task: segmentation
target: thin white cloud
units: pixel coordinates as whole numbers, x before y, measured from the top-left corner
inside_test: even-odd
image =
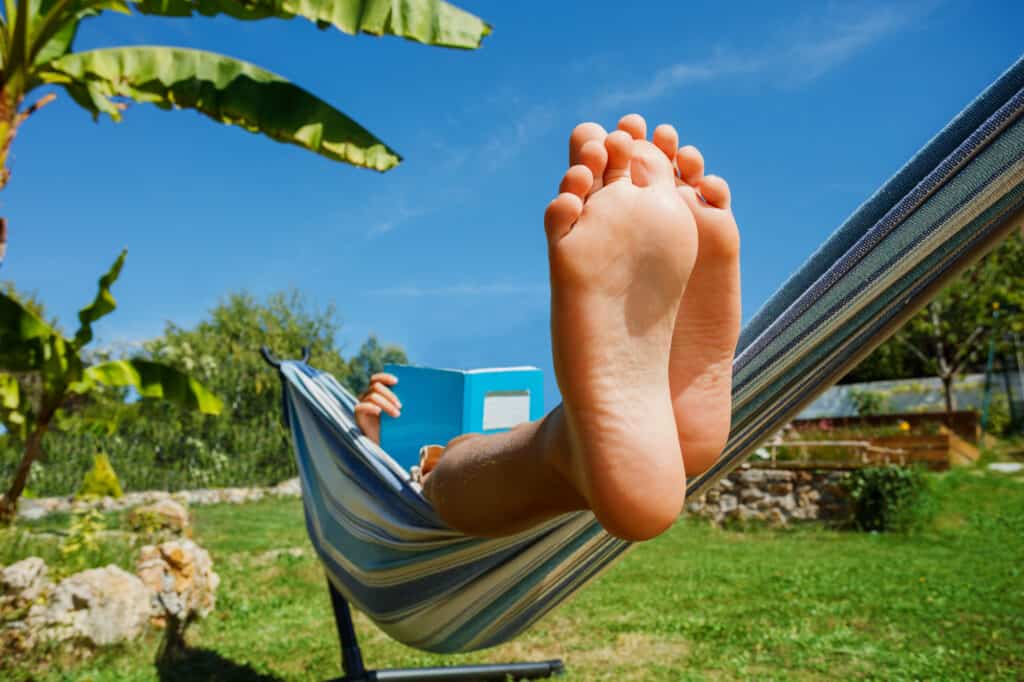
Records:
[[[764,69],[764,64],[760,59],[754,58],[732,57],[721,55],[699,63],[679,63],[662,69],[656,72],[653,78],[635,88],[625,89],[608,93],[599,100],[598,105],[603,108],[612,109],[620,108],[623,104],[655,100],[686,85],[714,80],[729,76],[755,73]]]
[[[874,44],[900,31],[931,10],[933,5],[894,5],[862,7],[859,13],[851,12],[846,6],[834,7],[823,17],[807,21],[790,37],[795,37],[789,48],[778,57],[779,64],[790,67],[792,77],[806,82],[815,79],[848,61]]]
[[[380,289],[368,292],[373,295],[386,296],[413,297],[478,296],[535,295],[548,293],[547,285],[490,284],[460,284],[450,286],[436,287],[406,286]]]
[[[608,109],[619,109],[624,105],[655,100],[688,85],[742,76],[763,75],[779,86],[808,83],[835,69],[872,46],[911,25],[932,10],[936,3],[930,2],[924,4],[880,5],[861,5],[854,8],[847,5],[828,5],[825,9],[792,24],[761,50],[718,48],[710,58],[677,63],[658,70],[653,77],[639,84],[609,92],[598,100],[598,106]]]
[[[398,202],[398,206],[394,210],[390,211],[389,216],[386,220],[375,223],[370,229],[367,236],[372,237],[389,232],[398,226],[430,213],[432,209],[425,207],[420,207],[412,208],[408,206],[404,199]]]
[[[558,121],[555,109],[542,105],[534,105],[519,116],[511,127],[500,128],[479,146],[475,154],[483,166],[492,172],[500,170],[520,154],[525,147],[551,130]]]

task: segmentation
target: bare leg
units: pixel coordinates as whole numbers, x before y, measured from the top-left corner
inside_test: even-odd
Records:
[[[540,422],[521,426],[507,433],[454,441],[426,481],[424,492],[448,524],[478,535],[504,535],[565,511],[590,508],[607,531],[623,539],[644,540],[663,532],[678,516],[685,494],[685,477],[669,387],[669,359],[679,303],[696,258],[696,229],[692,214],[676,188],[672,163],[650,142],[636,143],[621,130],[580,151],[581,163],[569,169],[562,184],[562,193],[550,204],[545,216],[552,292],[552,340],[555,369],[565,403]]]
[[[568,449],[568,437],[562,408],[558,407],[541,420],[520,425],[503,434],[462,436],[449,443],[440,459],[424,480],[424,493],[447,524],[469,534],[493,537],[508,535],[524,530],[556,515],[588,508],[587,502],[567,479],[550,464],[560,451]]]

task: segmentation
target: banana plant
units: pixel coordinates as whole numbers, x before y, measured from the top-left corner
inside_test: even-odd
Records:
[[[43,436],[77,397],[85,396],[101,387],[134,387],[143,399],[163,399],[206,414],[220,414],[222,402],[195,379],[170,366],[143,359],[119,359],[88,365],[81,351],[93,338],[92,324],[115,310],[117,303],[109,290],[120,274],[127,253],[123,251],[109,270],[99,280],[98,291],[92,302],[78,312],[80,326],[72,338],[67,338],[11,296],[0,292],[0,420],[6,430],[6,437],[23,447],[23,455],[6,494],[0,497],[0,522],[8,522],[14,518],[18,500],[24,490],[32,465],[43,457]]]
[[[9,181],[8,154],[20,124],[55,97],[52,92],[23,109],[27,95],[39,86],[57,85],[96,119],[103,113],[119,121],[126,100],[151,103],[163,108],[192,108],[220,123],[233,124],[281,142],[294,144],[331,159],[383,172],[400,163],[400,156],[359,124],[324,101],[282,77],[253,64],[209,51],[161,46],[112,47],[79,52],[72,49],[81,21],[108,11],[174,17],[225,15],[240,20],[305,18],[323,29],[333,28],[348,34],[392,35],[435,46],[476,49],[491,29],[482,19],[440,0],[4,0],[4,15],[0,21],[0,190]],[[4,226],[0,224],[0,251],[4,245]]]

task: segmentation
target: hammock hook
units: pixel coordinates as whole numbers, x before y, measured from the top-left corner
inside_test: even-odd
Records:
[[[279,370],[282,361],[272,353],[268,346],[264,345],[260,347],[260,352],[265,361],[272,367]],[[300,361],[304,364],[309,362],[311,354],[310,346],[302,346],[302,357]]]

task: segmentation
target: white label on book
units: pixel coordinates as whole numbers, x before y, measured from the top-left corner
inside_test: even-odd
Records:
[[[530,391],[496,391],[487,393],[484,398],[483,421],[482,430],[503,429],[510,428],[518,424],[530,421]]]

